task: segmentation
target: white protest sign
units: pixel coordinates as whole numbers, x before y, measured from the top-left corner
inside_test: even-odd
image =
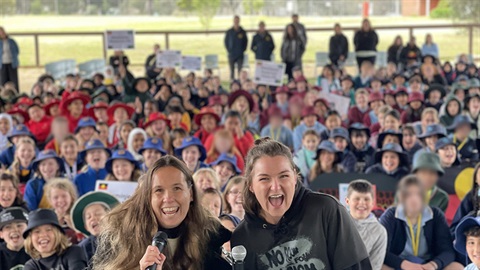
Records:
[[[107,30],[105,33],[106,49],[122,50],[125,49],[134,49],[134,40],[135,32],[132,30]]]
[[[286,66],[282,63],[277,63],[270,61],[260,60],[256,60],[255,67],[254,83],[258,84],[262,84],[270,86],[280,86],[283,84],[283,80]]]
[[[182,62],[181,69],[184,70],[195,71],[199,71],[201,70],[202,62],[202,58],[197,56],[182,56]]]
[[[136,189],[139,183],[135,182],[113,181],[97,180],[96,182],[95,191],[102,191],[107,192],[113,195],[118,198],[120,202],[124,202],[126,200],[133,194]]]
[[[319,92],[319,97],[326,99],[329,103],[330,107],[331,110],[335,110],[339,112],[341,116],[346,116],[348,113],[349,108],[350,104],[350,98],[322,91]]]
[[[182,63],[182,58],[181,51],[173,50],[165,50],[158,53],[157,52],[156,63],[157,68],[173,68],[180,67]]]

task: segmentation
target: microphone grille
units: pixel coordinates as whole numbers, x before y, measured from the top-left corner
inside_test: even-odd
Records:
[[[243,245],[239,245],[232,248],[231,254],[234,260],[237,261],[243,261],[245,258],[247,254],[247,250],[246,249]]]
[[[153,239],[157,241],[161,241],[166,242],[168,238],[168,236],[165,232],[161,231],[158,231],[155,235]]]

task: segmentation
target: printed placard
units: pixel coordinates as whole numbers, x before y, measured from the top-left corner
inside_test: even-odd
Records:
[[[256,60],[255,65],[255,69],[254,82],[257,84],[262,84],[270,86],[282,86],[286,67],[284,63],[277,63],[270,61],[260,60]]]
[[[157,68],[173,68],[180,67],[182,63],[182,58],[181,51],[175,50],[165,50],[158,53],[157,52],[156,63]]]
[[[113,195],[118,198],[121,202],[123,202],[129,198],[135,191],[139,183],[135,182],[119,181],[115,181],[97,180],[96,183],[95,191],[102,191],[107,192]]]
[[[319,97],[326,99],[329,103],[331,111],[332,110],[337,110],[340,114],[342,117],[348,115],[348,112],[350,104],[350,98],[330,93],[324,91],[320,91],[319,93]]]
[[[107,30],[105,33],[106,48],[108,49],[119,50],[130,49],[134,49],[135,45],[134,39],[135,35],[135,34],[134,30]]]
[[[182,70],[197,71],[201,71],[202,63],[202,58],[198,56],[182,56],[182,63],[181,68]]]

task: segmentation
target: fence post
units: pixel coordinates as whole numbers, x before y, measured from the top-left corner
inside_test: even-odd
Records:
[[[40,65],[39,47],[38,35],[39,34],[34,34],[34,39],[35,55],[35,59],[36,67],[39,67]]]
[[[107,57],[107,53],[106,44],[105,34],[104,33],[100,34],[102,35],[102,44],[103,48],[102,49],[103,53],[103,57],[106,62]]]
[[[469,53],[473,58],[473,27],[471,24],[468,28],[469,36],[468,47]]]
[[[169,48],[169,34],[167,31],[165,34],[165,46],[168,51]]]
[[[409,38],[413,36],[413,27],[409,27],[408,30],[409,28]]]

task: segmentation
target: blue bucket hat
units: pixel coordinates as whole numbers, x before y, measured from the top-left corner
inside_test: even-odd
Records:
[[[84,117],[80,119],[77,126],[74,131],[75,134],[78,133],[81,128],[90,127],[92,127],[95,131],[99,132],[98,131],[96,127],[96,123],[95,120],[91,117]]]
[[[123,149],[122,149],[115,151],[112,155],[107,161],[105,167],[107,171],[107,172],[112,173],[112,165],[114,160],[122,159],[125,160],[130,161],[138,170],[139,166],[133,155],[127,150]]]
[[[465,232],[473,227],[477,227],[478,225],[480,228],[480,217],[465,217],[459,224],[456,229],[455,232],[455,239],[454,246],[457,251],[462,254],[467,255],[466,248],[466,239]]]
[[[87,152],[91,150],[100,149],[104,150],[109,154],[107,155],[111,156],[111,150],[105,147],[103,143],[98,139],[91,139],[86,145],[84,150],[79,153],[79,159],[84,161],[87,154]]]
[[[201,155],[199,160],[203,162],[206,158],[206,150],[205,148],[199,139],[195,137],[187,137],[185,138],[184,138],[180,147],[175,149],[175,155],[179,157],[181,157],[183,150],[188,147],[193,146],[197,146],[199,149]]]
[[[367,137],[369,137],[371,136],[370,131],[370,129],[361,123],[353,123],[348,129],[350,135],[351,135],[353,130],[365,131],[367,135]]]
[[[227,162],[231,164],[232,164],[233,167],[237,174],[241,174],[242,171],[238,168],[237,163],[237,159],[235,155],[231,155],[226,153],[222,153],[214,162],[209,165],[213,167],[221,163],[222,162]]]
[[[142,147],[143,148],[140,148],[138,152],[141,156],[145,150],[150,149],[156,150],[160,152],[161,152],[162,155],[166,155],[167,153],[165,149],[163,147],[163,141],[157,138],[148,138],[144,143]]]
[[[453,124],[446,128],[450,131],[454,131],[457,128],[462,125],[471,125],[469,126],[473,129],[477,129],[477,126],[465,115],[457,115],[454,119]]]
[[[241,223],[241,220],[237,217],[230,214],[223,214],[218,218],[222,219],[226,219],[230,220],[233,224],[235,228]]]
[[[377,144],[377,149],[381,149],[383,147],[383,143],[386,136],[389,135],[397,136],[399,138],[399,142],[401,143],[403,138],[403,134],[401,132],[393,130],[390,129],[383,132],[378,135]]]
[[[435,151],[437,152],[442,148],[448,145],[456,146],[455,145],[455,144],[452,139],[451,139],[447,137],[444,137],[440,139],[435,143]]]
[[[13,143],[12,140],[13,137],[20,136],[27,136],[31,137],[35,142],[36,140],[36,138],[35,137],[25,125],[21,124],[16,126],[15,126],[12,131],[11,135],[8,136],[8,140]]]
[[[330,138],[334,138],[339,137],[343,138],[349,142],[350,142],[349,131],[346,129],[342,127],[337,127],[339,128],[334,128],[330,133]]]
[[[44,150],[38,153],[36,158],[33,162],[32,164],[32,168],[35,172],[38,168],[38,164],[39,165],[41,161],[52,158],[55,159],[59,166],[59,169],[62,173],[64,170],[64,163],[62,159],[58,156],[54,150]]]
[[[322,141],[317,149],[316,155],[314,158],[315,160],[319,158],[320,156],[321,151],[324,150],[328,152],[336,154],[336,162],[338,162],[340,161],[342,157],[342,153],[339,151],[338,150],[333,142],[327,140],[323,140],[325,141]]]
[[[408,165],[408,157],[406,153],[405,153],[400,145],[396,143],[388,143],[380,149],[375,153],[375,162],[377,163],[381,163],[383,153],[388,152],[393,152],[398,154],[399,156],[400,162],[399,167]]]
[[[440,138],[446,137],[446,133],[447,133],[446,129],[443,125],[439,124],[432,124],[427,126],[425,132],[421,134],[418,138],[422,139],[433,136],[437,136]]]

